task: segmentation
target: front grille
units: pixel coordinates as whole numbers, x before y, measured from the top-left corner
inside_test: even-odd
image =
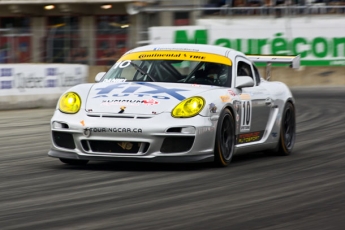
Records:
[[[53,140],[56,146],[69,149],[75,149],[75,145],[74,141],[73,136],[71,133],[59,132],[54,131],[52,132]]]
[[[175,128],[170,128],[165,132],[172,132],[181,133],[182,128],[174,127]]]
[[[164,140],[160,151],[163,153],[171,153],[184,152],[190,150],[194,142],[194,137],[168,137],[164,139]]]
[[[81,142],[82,146],[85,151],[90,151],[90,149],[88,145],[88,142],[86,140],[82,140]]]
[[[140,142],[130,142],[112,141],[108,141],[88,140],[82,140],[81,143],[85,151],[89,152],[91,150],[92,152],[113,153],[134,154],[140,153],[138,152],[144,153],[148,150],[149,144],[150,143]]]

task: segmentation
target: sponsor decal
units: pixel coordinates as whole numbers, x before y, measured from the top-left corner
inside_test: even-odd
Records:
[[[228,95],[222,95],[221,97],[220,95],[221,101],[225,103],[226,102],[230,102],[231,101],[231,97]]]
[[[142,104],[143,105],[155,105],[159,104],[159,102],[153,99],[146,99],[142,100],[103,100],[101,104],[101,106],[105,106],[120,105],[124,106],[126,105],[133,106],[137,106]]]
[[[85,128],[84,131],[87,130],[91,131],[89,132],[92,133],[141,133],[143,132],[141,128],[95,128],[97,127],[93,128],[89,127],[91,128]]]
[[[117,113],[123,113],[125,111],[126,107],[125,106],[121,106],[120,109],[121,110]]]
[[[185,89],[173,88],[166,88],[155,84],[144,82],[137,82],[134,84],[123,83],[113,84],[109,85],[103,88],[95,88],[100,91],[96,94],[98,95],[93,98],[117,97],[127,97],[129,96],[144,97],[148,96],[157,99],[169,99],[172,97],[178,100],[182,101],[185,97],[177,92],[182,91],[190,91]],[[113,90],[121,90],[121,93],[109,95]],[[150,90],[142,91],[144,87],[148,87]]]
[[[161,51],[156,50],[152,51],[148,51],[138,52],[129,53],[124,55],[119,59],[117,63],[124,62],[122,61],[139,60],[175,60],[196,61],[203,61],[223,64],[231,66],[232,64],[231,60],[225,56],[216,54],[200,52],[184,51]]]
[[[245,94],[240,94],[240,99],[243,100],[250,100],[251,98],[250,94],[249,94],[243,93]]]
[[[235,97],[237,94],[232,90],[228,90],[228,92],[231,96]]]
[[[82,126],[85,126],[85,122],[86,121],[82,120],[80,122]]]
[[[251,126],[252,110],[252,102],[249,100],[244,100],[242,101],[241,102],[241,107],[240,105],[241,115],[240,132],[249,131]]]
[[[101,106],[106,106],[119,105],[136,106],[137,106],[143,103],[143,100],[103,100],[101,104]]]
[[[138,58],[143,59],[155,57],[163,58],[166,57],[180,57],[181,55],[181,53],[149,53],[145,54],[139,54]]]
[[[85,128],[83,131],[83,135],[86,137],[89,137],[91,134],[91,130],[89,128]]]
[[[113,79],[106,79],[102,82],[115,83],[122,82],[126,82],[127,79],[123,78],[117,78]]]
[[[143,104],[148,105],[154,105],[159,104],[159,102],[153,99],[144,99],[143,102]]]
[[[156,111],[152,111],[152,114],[157,114],[157,112]]]
[[[275,132],[270,133],[272,134],[272,137],[277,137],[277,133]]]
[[[216,113],[217,112],[217,108],[214,103],[210,103],[212,104],[209,104],[209,109],[211,113]]]
[[[198,53],[185,53],[187,52],[179,53],[174,53],[152,52],[148,52],[144,54],[139,54],[138,58],[141,59],[148,59],[157,58],[164,59],[169,58],[167,59],[176,58],[182,58],[188,60],[205,60],[207,56],[201,55]]]
[[[257,132],[253,132],[241,134],[237,135],[237,144],[243,144],[258,141],[262,138],[264,131],[259,131]]]

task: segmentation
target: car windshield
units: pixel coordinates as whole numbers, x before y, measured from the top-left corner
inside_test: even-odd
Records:
[[[182,60],[120,60],[108,71],[101,81],[104,82],[120,82],[131,81],[166,82],[177,83],[200,84],[219,86],[225,86],[229,87],[231,81],[230,76],[231,70],[231,66],[228,65],[209,62]]]

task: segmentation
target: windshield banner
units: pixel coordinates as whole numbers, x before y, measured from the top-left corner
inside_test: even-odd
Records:
[[[138,52],[126,54],[118,60],[120,61],[129,60],[179,60],[184,61],[182,60],[191,61],[198,61],[218,63],[231,66],[231,60],[224,56],[219,55],[215,54],[200,52],[178,51],[162,51],[158,50],[156,51],[152,51]]]

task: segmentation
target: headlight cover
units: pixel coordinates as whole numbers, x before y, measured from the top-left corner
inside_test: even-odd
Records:
[[[59,110],[64,113],[74,114],[78,112],[80,109],[81,105],[81,101],[80,97],[77,93],[73,92],[67,92],[60,98],[59,105]]]
[[[205,100],[201,97],[197,96],[189,98],[188,98],[179,103],[172,111],[171,115],[176,118],[186,118],[196,116],[203,108],[205,104]]]

